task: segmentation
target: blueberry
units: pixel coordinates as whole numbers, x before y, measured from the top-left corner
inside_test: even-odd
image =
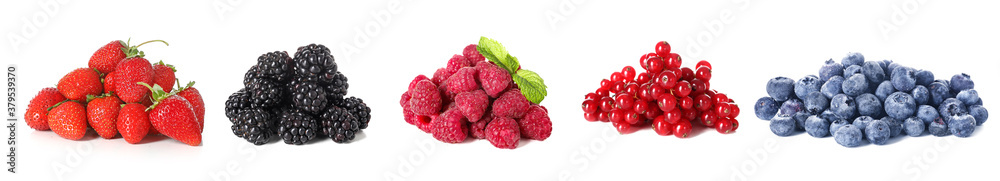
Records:
[[[868,83],[865,75],[861,74],[854,74],[846,79],[842,84],[842,90],[845,94],[853,97],[865,92],[868,87]]]
[[[898,67],[902,67],[902,65],[896,62],[891,62],[893,63],[888,64],[888,66],[883,68],[887,68],[885,70],[885,72],[887,76],[891,76],[893,75],[893,71]]]
[[[879,145],[884,145],[890,137],[890,130],[889,125],[886,121],[880,120],[876,120],[870,123],[865,129],[865,134],[867,138],[872,144]]]
[[[921,85],[917,85],[912,91],[911,93],[915,100],[916,104],[921,105],[925,105],[930,104],[931,99],[931,95],[930,92],[925,86]]]
[[[813,92],[819,92],[820,89],[824,82],[814,75],[808,75],[798,80],[795,85],[794,90],[796,96],[801,99],[805,97],[809,94]]]
[[[832,110],[828,109],[826,110],[824,110],[821,114],[817,115],[821,118],[827,119],[827,120],[832,122],[833,121],[843,119],[845,119],[835,114]]]
[[[909,136],[914,137],[920,136],[924,131],[925,129],[925,123],[919,118],[915,117],[911,117],[907,119],[906,119],[903,124],[905,133]]]
[[[866,61],[862,66],[862,72],[870,83],[879,83],[886,80],[886,76],[885,72],[878,63],[871,61]],[[891,66],[890,69],[892,68]]]
[[[830,127],[830,122],[825,119],[821,118],[817,116],[811,116],[807,118],[804,127],[807,133],[811,136],[818,138],[826,137],[829,133]]]
[[[980,98],[977,91],[974,89],[967,89],[961,91],[956,95],[956,99],[963,102],[963,104],[968,105],[973,105],[980,101]]]
[[[945,81],[936,81],[930,85],[929,90],[931,94],[931,105],[937,106],[941,104],[945,99],[950,98],[952,97],[948,83]]]
[[[965,105],[960,101],[954,98],[947,98],[938,108],[940,118],[941,117],[947,122],[954,116],[958,115],[967,114],[968,112]]]
[[[876,120],[871,117],[865,116],[859,116],[853,121],[852,125],[858,128],[859,129],[865,129],[870,123],[875,121]]]
[[[832,59],[828,59],[830,60],[825,61],[824,65],[820,68],[819,72],[819,76],[822,81],[826,81],[835,76],[839,76],[843,75],[843,72],[844,68],[843,64],[836,62]]]
[[[974,117],[976,121],[976,125],[979,126],[983,124],[988,118],[988,111],[981,105],[973,105],[968,108],[969,114],[973,116]]]
[[[902,92],[895,92],[897,93],[890,94],[885,101],[884,104],[885,111],[887,115],[898,120],[902,120],[914,115],[916,111],[916,104],[914,98],[910,95],[906,93]]]
[[[879,99],[879,100],[883,101],[887,98],[889,94],[896,92],[896,90],[890,81],[883,81],[883,82],[879,84],[875,92],[875,94]]]
[[[866,94],[862,94],[855,98],[857,104],[857,108],[859,115],[866,116],[874,117],[881,116],[883,110],[881,101],[875,95],[868,93],[864,93]]]
[[[909,92],[916,86],[916,78],[913,69],[908,67],[901,66],[896,68],[892,72],[891,81],[894,87],[897,90]]]
[[[829,107],[829,100],[822,93],[818,92],[813,92],[804,97],[803,100],[806,110],[811,114],[820,114]]]
[[[794,98],[794,89],[795,81],[789,78],[785,77],[778,77],[771,79],[767,82],[766,91],[770,97],[774,98],[776,101],[781,102],[790,99]]]
[[[839,94],[835,96],[830,100],[830,107],[829,109],[842,118],[851,118],[855,116],[857,111],[856,110],[856,104],[855,100],[851,97],[847,95],[843,94]]]
[[[894,63],[892,60],[881,60],[883,61],[879,61],[878,63],[882,69],[887,71],[886,74],[887,75],[891,75],[891,72],[887,72],[892,69],[889,69],[888,66]]]
[[[755,105],[755,113],[758,118],[762,120],[769,120],[775,116],[778,111],[780,107],[774,99],[770,97],[763,97],[758,99]]]
[[[852,53],[848,53],[842,60],[842,62],[843,66],[858,65],[860,66],[864,61],[864,58],[862,54],[855,52],[850,52]]]
[[[831,123],[829,133],[830,131],[831,136],[836,136],[835,134],[841,127],[846,126],[851,124],[848,121],[841,119],[837,120],[836,120]]]
[[[843,77],[847,78],[853,75],[857,74],[861,74],[862,67],[859,65],[849,65],[851,66],[844,65],[846,66]]]
[[[807,113],[809,112],[802,111],[797,113],[792,116],[793,120],[795,120],[796,124],[795,125],[795,130],[801,131],[805,130],[804,127],[808,118],[814,115]]]
[[[932,106],[928,105],[922,105],[918,107],[917,116],[917,118],[921,119],[924,123],[924,124],[928,125],[935,120],[939,118],[939,113],[937,109]]]
[[[964,138],[966,137],[970,137],[975,130],[976,125],[976,121],[972,115],[966,114],[953,116],[952,117],[948,124],[949,131],[955,136]]]
[[[862,131],[858,128],[852,125],[845,125],[838,129],[835,133],[835,141],[839,144],[846,147],[856,147],[861,145],[861,141],[863,137]]]
[[[927,129],[928,129],[929,133],[935,136],[940,137],[946,136],[950,134],[950,131],[949,131],[947,126],[941,118],[938,118],[929,125]]]
[[[775,116],[770,122],[770,128],[772,132],[776,135],[781,136],[789,136],[794,132],[795,126],[795,122],[791,117],[779,115],[780,116]]]
[[[929,86],[933,81],[934,77],[933,73],[927,70],[919,70],[914,73],[914,74],[916,78],[916,84],[919,85]]]
[[[894,137],[899,135],[902,134],[903,130],[902,131],[903,127],[902,125],[904,120],[891,118],[893,117],[891,117],[887,116],[880,119],[881,120],[887,123],[888,123],[890,130],[890,137]]]
[[[839,76],[834,76],[824,83],[821,89],[822,94],[828,98],[828,99],[831,98],[837,94],[838,94],[842,93],[841,88],[842,90],[842,83],[843,83],[845,79],[841,76],[837,75]]]
[[[973,89],[975,85],[971,78],[968,74],[962,73],[963,74],[958,74],[953,76],[951,79],[950,84],[952,93],[957,93],[963,90],[969,89]]]

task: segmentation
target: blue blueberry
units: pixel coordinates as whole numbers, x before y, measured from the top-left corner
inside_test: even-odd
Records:
[[[775,101],[782,102],[786,100],[794,98],[794,89],[795,81],[789,78],[785,77],[778,77],[771,79],[767,82],[766,91],[770,97],[774,98]]]
[[[806,110],[811,114],[820,114],[829,107],[829,100],[822,93],[818,92],[813,92],[804,97],[803,100]]]
[[[778,111],[780,107],[774,99],[770,97],[763,97],[758,99],[755,105],[755,114],[759,119],[764,120],[769,120],[775,116]]]
[[[835,133],[842,127],[847,125],[851,125],[847,120],[841,119],[837,119],[839,120],[836,120],[831,123],[829,132],[831,135],[832,136],[836,136]]]
[[[843,75],[843,72],[844,68],[843,64],[836,62],[832,59],[828,59],[830,60],[825,61],[824,65],[820,68],[819,72],[819,76],[822,81],[826,81],[835,76],[839,76]]]
[[[831,98],[836,95],[842,93],[841,88],[842,90],[842,83],[843,83],[845,79],[841,76],[837,75],[839,76],[834,76],[824,83],[821,89],[822,94],[828,98],[828,99]]]
[[[939,116],[943,118],[948,123],[952,117],[957,115],[968,114],[967,107],[960,101],[954,98],[947,98],[938,108],[939,112]]]
[[[857,108],[859,115],[865,116],[876,117],[881,116],[883,110],[881,101],[875,95],[868,93],[864,93],[866,94],[862,94],[855,98],[857,104]]]
[[[851,96],[856,96],[861,94],[865,92],[868,87],[868,83],[865,75],[861,74],[854,74],[846,79],[842,84],[842,90],[846,95]]]
[[[890,137],[895,137],[903,133],[903,124],[904,120],[891,118],[893,117],[891,117],[887,116],[880,119],[881,120],[887,123],[888,123],[890,130]]]
[[[871,123],[875,121],[875,119],[871,117],[865,116],[859,116],[853,121],[852,125],[858,128],[859,129],[864,129]]]
[[[957,93],[963,90],[969,89],[973,89],[975,85],[971,78],[968,74],[962,73],[963,74],[958,74],[953,76],[951,79],[950,84],[952,93]]]
[[[769,126],[771,130],[775,135],[782,136],[789,136],[794,133],[795,126],[795,122],[791,117],[778,115],[780,116],[775,116],[770,122],[770,126]]]
[[[914,98],[910,95],[906,93],[902,92],[895,92],[897,93],[890,94],[885,101],[884,104],[885,111],[887,115],[898,120],[902,120],[914,115],[916,111],[916,104]]]
[[[804,127],[809,117],[814,116],[805,111],[802,111],[797,113],[792,116],[793,120],[795,120],[796,124],[795,125],[795,130],[800,131],[802,131],[806,129]]]
[[[888,66],[883,68],[888,68],[884,70],[886,71],[886,74],[887,76],[891,76],[892,75],[894,70],[898,67],[902,67],[902,65],[896,62],[891,62],[893,63],[888,64]]]
[[[929,89],[922,85],[917,85],[911,92],[912,96],[914,97],[915,101],[918,105],[926,105],[930,104],[931,100],[931,95]]]
[[[892,70],[887,67],[893,63],[893,61],[891,60],[881,60],[883,61],[879,61],[878,63],[882,69],[887,71],[886,74],[887,75],[891,75],[891,72],[888,72],[888,70]]]
[[[919,85],[930,86],[934,79],[935,78],[933,73],[927,70],[919,70],[914,73],[916,80],[916,84]]]
[[[896,90],[890,81],[883,81],[883,82],[879,84],[875,92],[875,94],[879,99],[880,100],[884,101],[888,96],[888,95],[893,93],[897,91]]]
[[[950,98],[952,97],[948,83],[945,81],[936,81],[930,85],[929,90],[931,94],[931,105],[936,106],[940,105],[945,99]]]
[[[846,66],[843,77],[847,78],[853,75],[858,74],[862,74],[861,69],[862,71],[862,67],[859,65],[849,65],[851,66],[844,65]]]
[[[976,121],[972,115],[966,114],[953,116],[952,117],[948,124],[949,131],[955,136],[964,138],[966,137],[970,137],[975,130],[976,126]]]
[[[856,147],[861,145],[861,141],[863,136],[862,131],[858,128],[852,125],[844,125],[837,130],[834,135],[836,142],[841,145],[847,147]]]
[[[817,116],[811,116],[807,118],[804,126],[805,130],[810,136],[818,138],[826,137],[829,133],[830,127],[830,122],[825,119],[821,118]]]
[[[878,63],[871,61],[866,61],[862,66],[862,72],[870,83],[879,83],[886,80],[886,76],[885,72]]]
[[[795,115],[797,113],[804,110],[804,106],[800,100],[796,99],[789,99],[791,100],[784,101],[784,102],[779,109],[777,116],[786,116],[790,117]]]
[[[821,118],[826,119],[831,122],[835,121],[836,120],[845,119],[834,113],[834,112],[829,109],[826,110],[825,110],[820,114],[816,116],[819,116]]]
[[[929,125],[927,129],[928,129],[929,133],[935,136],[940,137],[946,136],[950,134],[951,133],[948,129],[947,125],[945,123],[943,119],[938,118]]]
[[[829,109],[833,111],[837,115],[842,118],[850,118],[855,117],[857,111],[856,106],[857,106],[855,100],[851,97],[847,95],[843,94],[839,94],[835,96],[830,100],[830,105]]]
[[[903,124],[905,133],[909,136],[914,137],[921,136],[925,129],[925,124],[920,118],[912,117],[907,119],[906,119],[904,123]]]
[[[988,112],[986,108],[985,108],[981,105],[972,105],[974,106],[969,106],[968,110],[970,115],[974,117],[976,121],[976,125],[979,126],[983,124],[988,118]]]
[[[798,98],[802,99],[808,95],[813,92],[819,92],[820,89],[824,82],[814,75],[808,75],[798,80],[795,85],[794,90],[795,94]]]
[[[891,132],[889,124],[885,121],[881,120],[876,120],[868,125],[865,130],[865,134],[867,138],[872,144],[879,145],[884,145],[890,137]]]
[[[966,105],[973,105],[980,101],[980,98],[977,91],[974,89],[968,89],[960,91],[955,98],[962,102]]]
[[[939,118],[939,111],[935,108],[933,106],[927,105],[922,105],[918,107],[917,116],[917,118],[921,119],[924,123],[928,125],[935,120]]]
[[[843,66],[858,65],[860,66],[864,61],[864,58],[862,54],[860,53],[854,52],[850,52],[852,53],[848,53],[842,60],[842,62]]]
[[[891,81],[893,85],[896,90],[908,92],[912,90],[916,85],[916,78],[913,69],[908,67],[901,66],[896,68],[893,72],[891,77]]]

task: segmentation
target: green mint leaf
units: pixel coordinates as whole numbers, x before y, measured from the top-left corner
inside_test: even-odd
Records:
[[[494,63],[508,71],[508,73],[513,74],[517,70],[517,66],[512,64],[517,64],[516,60],[511,60],[511,57],[504,47],[498,42],[494,40],[482,36],[477,46],[477,50],[486,58],[490,61]]]
[[[518,61],[517,57],[507,54],[509,55],[508,62],[509,67],[508,71],[511,72],[517,72],[520,67],[519,61]]]
[[[544,83],[543,79],[536,73],[532,71],[522,69],[512,76],[514,81],[518,86],[521,92],[525,97],[528,100],[536,104],[540,104],[540,103],[547,95],[547,87]]]

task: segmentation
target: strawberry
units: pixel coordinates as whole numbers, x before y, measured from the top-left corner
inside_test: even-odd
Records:
[[[25,112],[24,118],[29,127],[41,131],[49,130],[48,117],[49,109],[58,103],[67,100],[56,88],[49,87],[41,90],[30,102]]]
[[[168,45],[165,41],[157,40],[148,41],[135,46],[129,46],[128,43],[120,40],[114,40],[103,46],[94,53],[88,62],[88,66],[102,73],[110,73],[117,69],[116,67],[124,58],[134,57],[143,53],[144,52],[138,51],[138,47],[147,43],[154,42],[162,42]]]
[[[115,122],[119,113],[121,101],[116,97],[109,94],[105,94],[98,97],[90,96],[88,97],[87,110],[87,117],[89,125],[103,138],[108,139],[115,137],[118,133]]]
[[[149,117],[146,111],[146,107],[136,103],[130,103],[124,105],[121,109],[118,115],[116,125],[117,129],[120,131],[122,136],[128,143],[135,144],[142,140],[147,134],[151,127],[149,120]]]
[[[79,140],[86,134],[87,128],[87,113],[85,108],[80,104],[74,101],[65,101],[58,104],[50,110],[48,116],[49,126],[53,132],[64,138],[72,140]]]
[[[106,74],[103,81],[104,91],[104,93],[110,93],[114,91],[114,72],[109,72],[111,73]]]
[[[152,83],[153,75],[152,65],[145,58],[137,57],[133,58],[127,58],[117,65],[115,73],[114,82],[115,93],[123,102],[130,103],[137,103],[149,98],[149,89],[148,89],[137,83],[144,83],[148,84]]]
[[[149,109],[149,119],[154,128],[164,135],[192,146],[197,146],[201,144],[201,128],[198,122],[197,116],[192,105],[183,97],[176,95],[176,92],[167,93],[158,85],[149,86],[149,84],[143,83],[139,83],[148,88],[152,92],[153,104]]]
[[[68,99],[81,102],[85,101],[88,95],[100,95],[103,91],[103,85],[102,85],[99,73],[93,69],[89,68],[79,68],[70,72],[60,79],[57,85],[59,92]]]
[[[152,66],[154,72],[153,83],[159,85],[163,88],[165,92],[171,92],[173,87],[176,80],[175,75],[176,70],[173,66],[168,64],[164,64],[162,60]]]
[[[204,121],[205,107],[204,102],[200,93],[197,89],[193,87],[194,83],[192,80],[186,87],[182,87],[177,90],[180,91],[176,94],[185,98],[192,106],[196,115],[199,125],[199,127],[204,128]]]

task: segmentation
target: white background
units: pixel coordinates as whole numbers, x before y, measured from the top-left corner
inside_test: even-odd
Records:
[[[968,138],[922,136],[895,139],[883,146],[842,147],[829,138],[816,139],[804,134],[779,138],[769,131],[768,122],[755,119],[752,105],[764,92],[765,81],[776,76],[799,77],[816,73],[825,59],[839,59],[848,52],[862,52],[868,60],[891,59],[909,66],[932,70],[939,79],[963,72],[971,74],[987,108],[995,108],[1000,24],[997,2],[916,1],[912,0],[819,2],[813,1],[571,1],[567,0],[467,1],[250,1],[228,0],[151,2],[117,1],[86,2],[36,1],[4,1],[0,6],[0,60],[18,66],[18,117],[40,88],[54,86],[61,76],[76,68],[85,67],[92,52],[112,40],[167,40],[171,45],[150,44],[143,47],[150,61],[162,60],[176,66],[182,83],[193,79],[207,102],[206,122],[202,146],[192,147],[170,139],[131,145],[120,138],[105,140],[92,133],[83,141],[66,140],[49,131],[36,131],[17,121],[17,174],[3,172],[1,180],[284,180],[288,179],[359,180],[638,180],[847,180],[977,180],[991,178],[999,158],[997,122],[989,121]],[[431,75],[468,44],[476,43],[481,35],[496,39],[521,60],[523,67],[537,72],[547,81],[549,96],[544,100],[555,126],[551,137],[544,141],[523,141],[516,150],[497,149],[484,140],[445,145],[403,121],[398,101],[408,82],[418,74]],[[241,87],[241,77],[261,53],[277,50],[290,51],[310,43],[323,43],[332,48],[342,71],[350,78],[350,95],[361,97],[373,108],[371,126],[352,144],[337,144],[325,139],[301,147],[278,142],[256,147],[233,135],[222,108],[227,96]],[[649,129],[620,137],[608,123],[585,122],[579,106],[585,94],[597,88],[600,80],[627,65],[638,67],[637,59],[659,41],[668,40],[685,60],[684,67],[704,58],[715,66],[711,86],[741,103],[740,130],[727,136],[709,129],[688,139],[659,136]],[[349,54],[341,49],[354,46],[360,51]],[[23,42],[13,42],[11,37],[23,37]]]

